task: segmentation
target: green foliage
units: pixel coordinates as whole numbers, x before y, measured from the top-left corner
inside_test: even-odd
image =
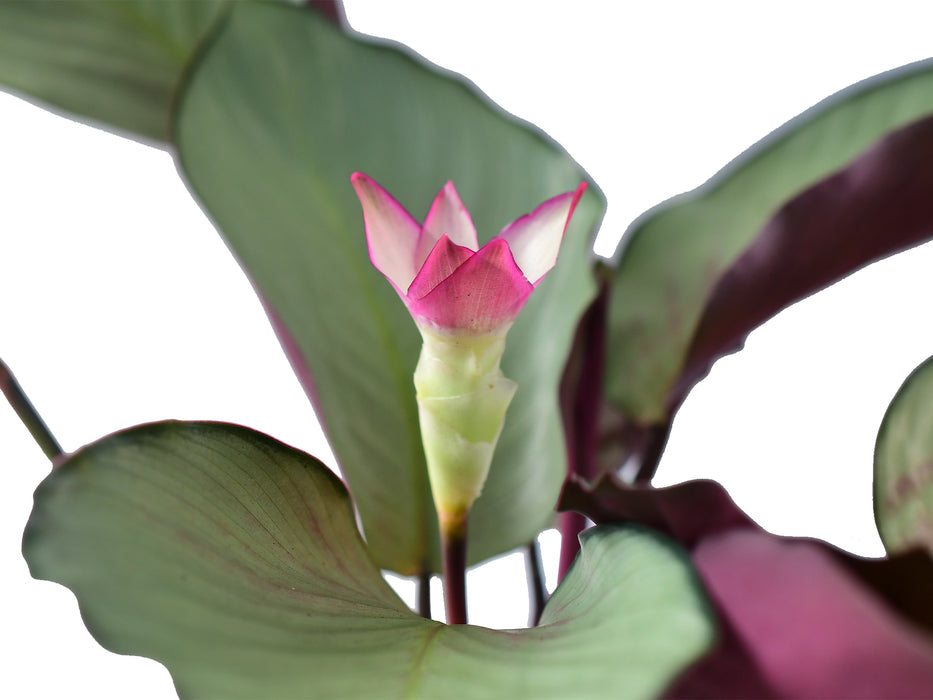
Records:
[[[612,284],[606,389],[608,400],[639,424],[666,421],[680,399],[676,388],[698,326],[714,287],[745,250],[749,248],[781,206],[796,195],[845,166],[885,134],[933,112],[933,70],[929,61],[878,76],[839,93],[796,118],[741,156],[699,189],[661,205],[641,218],[627,234]]]
[[[906,380],[892,401],[883,419],[876,445],[874,470],[874,509],[879,531],[888,552],[892,554],[923,545],[933,552],[933,357],[918,367]]]
[[[67,585],[77,595],[87,626],[103,645],[116,652],[149,656],[167,665],[181,696],[239,698],[401,697],[514,698],[617,697],[655,698],[683,668],[706,652],[715,638],[702,590],[683,555],[668,540],[639,529],[608,527],[588,532],[580,559],[546,606],[539,628],[501,632],[470,626],[446,626],[409,612],[383,580],[358,533],[347,493],[340,481],[315,459],[253,431],[224,424],[170,422],[139,427],[111,436],[75,454],[39,486],[23,549],[33,575]]]
[[[584,534],[581,553],[544,610],[540,627],[515,632],[445,625],[413,615],[383,580],[380,567],[411,576],[440,570],[437,520],[429,489],[412,379],[422,340],[399,298],[368,260],[362,215],[349,181],[354,170],[372,175],[419,219],[445,181],[454,180],[485,242],[505,225],[550,197],[574,189],[587,175],[561,148],[535,129],[505,114],[459,76],[443,72],[398,47],[353,36],[305,5],[253,1],[35,0],[0,3],[0,83],[44,103],[141,140],[174,147],[180,171],[250,277],[316,410],[354,495],[317,460],[246,428],[211,423],[160,423],[117,433],[61,461],[38,489],[23,548],[32,573],[73,589],[89,630],[109,650],[152,657],[167,665],[181,695],[196,697],[657,697],[676,679],[698,694],[852,695],[874,686],[904,696],[929,686],[930,640],[911,625],[931,614],[917,592],[929,578],[930,558],[914,551],[879,573],[812,543],[788,543],[759,531],[718,486],[702,482],[664,491],[607,478],[593,485],[571,480],[563,503],[603,523],[640,522],[681,539],[728,622],[720,649],[685,677],[681,672],[712,650],[715,624],[694,569],[680,549],[653,530],[604,524]],[[598,455],[660,455],[673,412],[717,357],[739,346],[750,330],[779,309],[884,255],[926,239],[933,231],[930,164],[933,152],[933,62],[924,62],[862,83],[818,105],[767,138],[698,189],[649,211],[633,226],[608,278],[606,305],[594,305],[566,386],[559,387],[578,319],[595,293],[589,247],[605,206],[599,190],[589,186],[574,216],[556,269],[542,283],[510,332],[501,368],[518,385],[483,493],[470,515],[469,560],[476,563],[530,541],[549,523],[568,468],[557,398],[562,387],[576,473],[593,478]],[[933,544],[933,358],[914,372],[895,397],[880,429],[875,457],[875,517],[889,553]],[[832,622],[813,635],[813,609]],[[477,430],[491,417],[467,415]]]
[[[364,171],[379,181],[420,220],[443,183],[453,179],[485,242],[505,225],[552,196],[574,189],[586,175],[560,148],[535,131],[503,114],[469,86],[396,48],[348,37],[313,13],[278,5],[241,4],[234,7],[207,46],[178,97],[174,129],[181,167],[193,191],[225,236],[278,322],[280,334],[294,342],[292,360],[313,399],[359,509],[367,539],[380,566],[405,574],[439,569],[436,516],[428,487],[412,381],[421,339],[401,300],[368,260],[361,209],[348,180],[354,171]],[[592,233],[603,211],[602,197],[591,187],[577,209],[556,268],[535,292],[510,333],[502,370],[519,385],[484,491],[471,514],[470,559],[478,562],[527,542],[548,525],[566,469],[556,394],[576,320],[593,291],[588,262]]]
[[[9,88],[98,124],[149,141],[162,142],[167,140],[169,104],[175,86],[198,44],[224,4],[223,0],[200,0],[196,2],[153,2],[149,0],[121,0],[107,3],[100,0],[31,0],[0,3],[0,81]]]

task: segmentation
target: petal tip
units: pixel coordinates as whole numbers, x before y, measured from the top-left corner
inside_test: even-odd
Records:
[[[397,291],[407,289],[417,272],[413,258],[421,227],[402,206],[375,180],[360,172],[354,172],[350,179],[362,207],[365,231],[370,258],[375,267],[387,277]]]
[[[371,183],[375,183],[375,181],[364,173],[357,171],[351,174],[350,179],[351,184],[355,187],[360,184],[366,185]]]
[[[570,214],[572,214],[579,201],[582,197],[588,187],[588,183],[586,181],[582,181],[575,191],[574,191],[570,209]],[[569,221],[569,215],[568,218]]]
[[[419,256],[426,256],[443,234],[447,234],[455,244],[467,247],[475,252],[479,247],[475,228],[468,210],[462,201],[452,181],[447,181],[435,198],[425,219],[422,229],[422,238],[419,242]]]
[[[577,205],[587,188],[588,184],[584,181],[579,184],[575,190],[558,195],[541,204],[530,213],[518,218],[502,230],[500,237],[508,241],[513,255],[518,265],[529,281],[536,287],[556,264],[561,243]]]

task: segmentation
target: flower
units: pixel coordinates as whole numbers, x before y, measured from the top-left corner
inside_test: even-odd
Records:
[[[577,189],[546,201],[529,214],[519,218],[504,228],[499,235],[480,249],[473,223],[452,182],[448,182],[437,195],[422,226],[374,180],[361,173],[354,173],[351,180],[362,205],[370,258],[395,288],[420,328],[443,332],[452,332],[482,335],[506,328],[514,321],[532,291],[555,265],[561,241],[573,211],[587,186],[582,182]]]
[[[560,244],[571,216],[587,185],[547,201],[515,221],[480,249],[475,228],[451,181],[447,183],[436,197],[422,226],[374,180],[358,172],[350,178],[362,205],[370,258],[403,299],[421,333],[423,345],[414,377],[421,432],[432,493],[440,522],[442,539],[463,537],[468,513],[485,482],[516,384],[504,376],[500,367],[506,333],[536,285],[555,265]]]

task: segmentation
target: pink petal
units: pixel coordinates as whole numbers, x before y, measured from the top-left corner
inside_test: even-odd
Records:
[[[364,174],[357,172],[350,177],[362,206],[369,253],[373,265],[384,274],[401,294],[409,287],[420,266],[415,264],[415,251],[421,228],[415,219],[390,195],[376,182]]]
[[[479,248],[476,231],[469,213],[463,204],[452,182],[447,182],[435,199],[425,219],[416,250],[415,260],[419,267],[443,235],[447,235],[457,246],[464,246],[475,252]]]
[[[543,203],[530,214],[520,217],[501,231],[500,237],[508,242],[514,258],[525,277],[535,285],[553,268],[556,262],[561,242],[572,214],[587,186],[583,181],[576,190],[553,198]]]
[[[476,252],[466,247],[455,245],[445,233],[440,239],[428,256],[408,290],[407,296],[413,299],[421,299],[431,291],[441,282],[448,277]]]
[[[505,241],[501,239],[494,239],[467,260],[425,296],[419,299],[410,298],[406,301],[412,314],[420,324],[427,323],[443,330],[453,330],[477,334],[489,332],[513,321],[525,303],[533,288],[516,264]]]

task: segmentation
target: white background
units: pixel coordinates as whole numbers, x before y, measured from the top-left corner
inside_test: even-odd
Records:
[[[187,195],[168,154],[64,119],[0,93],[0,354],[9,364],[67,451],[128,425],[166,418],[227,420],[256,428],[332,462],[315,420],[248,284],[218,237]],[[511,1],[433,2],[347,0],[347,14],[355,29],[407,43],[430,60],[466,75],[500,105],[546,130],[588,170],[610,200],[599,248],[605,254],[636,215],[665,198],[695,187],[758,139],[822,98],[862,78],[931,55],[930,13],[906,4],[806,3],[651,3]],[[773,532],[820,537],[860,554],[881,555],[871,511],[871,457],[876,430],[887,404],[907,374],[933,351],[928,301],[933,297],[933,248],[926,246],[883,262],[788,310],[751,335],[746,350],[719,363],[680,411],[659,475],[659,484],[709,476],[725,483],[741,506]],[[101,649],[83,629],[72,594],[55,584],[30,579],[19,550],[33,490],[49,469],[45,459],[9,407],[0,403],[0,466],[5,479],[0,495],[0,560],[6,688],[16,697],[168,698],[174,693],[167,671],[152,661],[115,656]],[[515,555],[471,577],[471,619],[495,627],[521,626],[525,618],[524,579]],[[554,537],[544,541],[553,577]]]

